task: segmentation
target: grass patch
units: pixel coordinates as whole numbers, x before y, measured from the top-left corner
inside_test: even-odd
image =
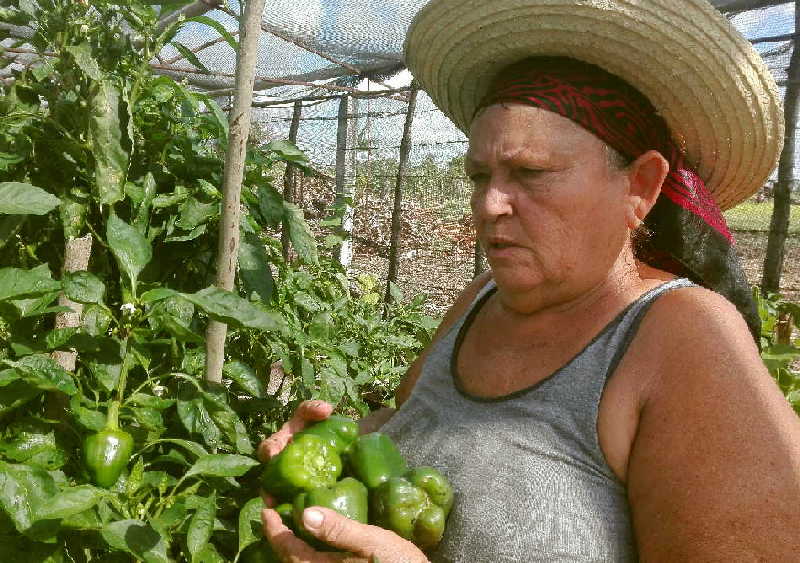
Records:
[[[769,200],[760,203],[752,201],[745,202],[730,210],[724,212],[729,228],[733,231],[769,231],[771,218],[773,210],[773,202]],[[791,208],[789,234],[800,234],[800,205],[792,205]]]

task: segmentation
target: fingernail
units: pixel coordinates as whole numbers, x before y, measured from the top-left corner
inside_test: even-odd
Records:
[[[305,527],[309,529],[315,529],[320,527],[324,519],[324,515],[320,511],[312,509],[306,509],[303,514],[303,522]]]

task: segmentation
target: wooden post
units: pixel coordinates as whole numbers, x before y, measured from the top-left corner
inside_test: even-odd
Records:
[[[797,184],[795,172],[797,121],[800,115],[800,42],[795,38],[793,51],[790,61],[784,102],[785,112],[785,143],[779,164],[778,179],[773,191],[774,205],[762,278],[761,291],[763,295],[780,292],[781,272],[783,268],[785,253],[785,246],[788,235],[791,206],[791,188]],[[795,1],[795,30],[800,29],[800,3]]]
[[[337,138],[337,146],[335,172],[335,206],[338,213],[343,205],[346,191],[347,147],[347,133],[348,111],[349,101],[347,96],[343,96],[340,100],[338,111]],[[338,245],[334,251],[334,258],[341,263],[343,245]],[[346,267],[348,264],[341,264]]]
[[[392,283],[396,283],[398,267],[398,254],[400,242],[402,191],[409,153],[411,148],[411,133],[415,110],[418,88],[416,84],[412,84],[402,140],[400,147],[399,161],[394,193],[394,202],[392,218],[392,228],[386,291],[384,298],[384,316],[388,311],[388,305],[391,299],[390,287]]]
[[[283,200],[287,202],[294,203],[296,182],[298,171],[296,167],[287,162],[284,178]],[[290,127],[289,136],[289,141],[296,145],[302,110],[302,102],[296,101],[294,104],[293,115]],[[281,238],[282,248],[282,254],[284,262],[289,263],[289,252],[290,244],[288,223],[284,220],[282,224]]]
[[[230,123],[228,143],[223,176],[223,211],[219,229],[216,285],[222,289],[233,290],[239,251],[240,195],[244,171],[247,143],[250,130],[250,106],[253,95],[255,68],[258,56],[258,43],[265,0],[248,0],[240,27],[240,38],[236,70],[234,102],[229,118]],[[224,361],[224,346],[228,325],[217,321],[210,321],[206,333],[206,353],[205,380],[212,382],[221,383]]]
[[[358,143],[357,136],[359,99],[350,97],[350,110],[347,124],[348,132],[347,148],[345,161],[346,163],[341,205],[342,209],[342,221],[341,230],[344,237],[339,250],[339,261],[345,268],[349,268],[353,257],[353,245],[354,209],[353,204],[355,197],[355,187],[357,171],[357,153],[356,148]]]
[[[81,237],[68,239],[65,246],[65,251],[63,272],[87,271],[92,249],[93,239],[91,233]],[[58,299],[58,305],[69,307],[74,312],[58,312],[55,319],[55,328],[78,327],[80,323],[83,305],[75,302],[62,293]],[[72,351],[53,351],[52,358],[67,371],[74,372],[76,366],[77,352]]]

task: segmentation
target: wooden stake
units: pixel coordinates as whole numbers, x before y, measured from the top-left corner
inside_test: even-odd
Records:
[[[229,117],[230,125],[224,172],[223,197],[223,213],[219,231],[217,265],[217,287],[233,291],[239,250],[240,195],[243,178],[247,144],[250,128],[250,105],[253,93],[261,20],[266,0],[249,0],[246,4],[244,16],[241,20],[239,50],[237,54],[236,88],[232,110]],[[205,377],[207,381],[221,383],[224,361],[224,348],[227,325],[217,321],[210,321],[206,333],[206,356]]]
[[[404,183],[408,158],[411,147],[411,133],[415,110],[418,90],[417,85],[412,84],[400,150],[399,161],[394,193],[394,202],[392,218],[392,229],[386,292],[384,298],[384,316],[388,311],[388,305],[391,299],[390,285],[396,282],[398,269],[398,251],[400,243],[401,218],[402,212],[402,187]]]
[[[795,168],[797,120],[800,116],[800,48],[800,43],[796,39],[787,74],[789,80],[784,97],[785,115],[785,142],[779,163],[778,178],[773,192],[774,204],[763,271],[761,287],[762,295],[779,292],[782,271],[784,263],[786,242],[788,235],[791,206],[791,188],[797,184]],[[800,3],[795,1],[795,30],[800,29]]]
[[[287,162],[284,180],[283,199],[287,202],[294,204],[296,179],[298,174],[297,168],[291,164]],[[293,115],[289,133],[289,141],[296,145],[302,110],[302,102],[296,101],[294,104]],[[284,262],[288,263],[290,255],[290,247],[289,228],[285,219],[282,224],[281,238],[282,248],[282,254]]]
[[[91,233],[79,238],[71,238],[66,242],[63,273],[87,270],[91,254],[93,241]],[[58,305],[69,307],[74,312],[65,312],[57,313],[55,320],[55,329],[80,326],[83,305],[72,301],[62,293],[58,300]],[[76,366],[77,352],[73,351],[54,351],[51,357],[67,371],[74,372]]]

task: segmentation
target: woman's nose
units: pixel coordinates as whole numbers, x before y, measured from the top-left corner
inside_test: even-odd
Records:
[[[474,205],[474,212],[480,214],[489,219],[511,214],[513,209],[511,197],[508,191],[502,187],[498,181],[493,179],[488,182],[486,186],[476,194]]]

